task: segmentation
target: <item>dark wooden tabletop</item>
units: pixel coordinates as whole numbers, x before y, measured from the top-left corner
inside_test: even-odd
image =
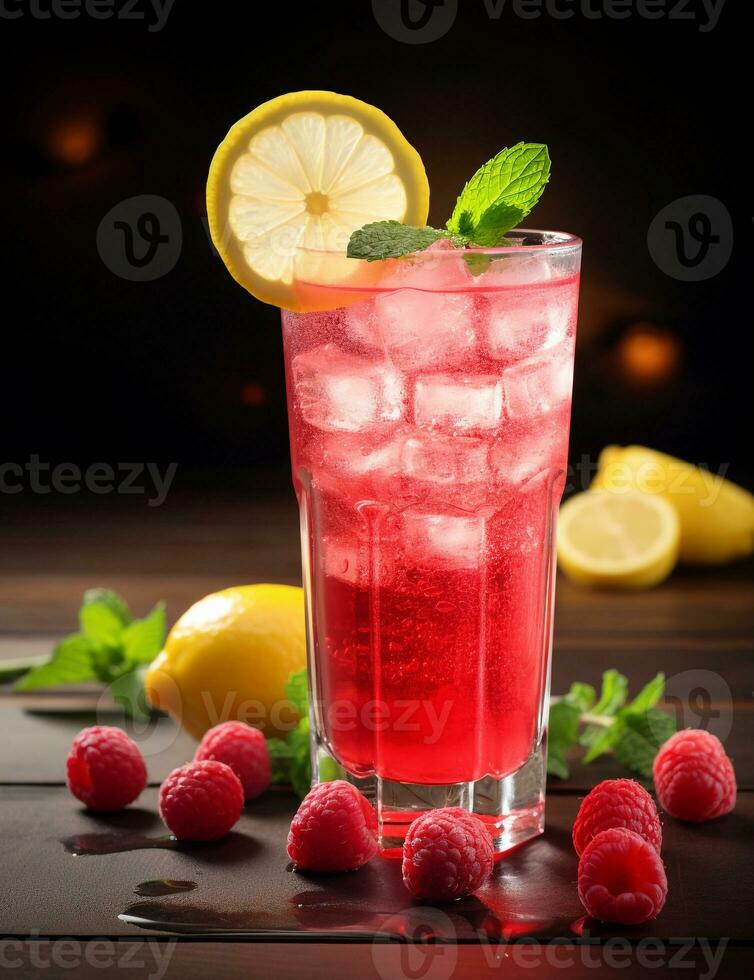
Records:
[[[281,788],[248,806],[235,830],[218,844],[180,848],[166,838],[156,810],[157,785],[167,772],[191,756],[195,743],[164,717],[136,733],[147,759],[151,783],[136,805],[118,815],[96,816],[81,808],[64,787],[64,760],[73,734],[92,721],[122,722],[92,687],[19,696],[0,686],[0,963],[20,975],[103,976],[103,969],[142,964],[138,976],[309,977],[462,978],[505,969],[507,976],[591,976],[595,967],[626,977],[679,971],[685,976],[737,977],[750,970],[754,937],[754,726],[752,664],[754,645],[754,567],[748,562],[712,572],[679,572],[655,591],[633,595],[596,593],[558,582],[552,691],[561,692],[575,679],[596,683],[607,667],[620,668],[636,688],[661,669],[669,676],[665,706],[682,725],[707,727],[719,734],[735,762],[740,794],[735,813],[707,825],[690,826],[665,818],[663,855],[670,880],[667,904],[657,920],[640,927],[609,927],[584,920],[575,885],[577,863],[569,833],[582,794],[601,779],[621,772],[609,756],[588,767],[575,763],[568,781],[550,780],[545,835],[499,862],[493,880],[473,897],[434,910],[410,902],[396,863],[378,859],[354,875],[306,876],[289,869],[283,843],[297,799]],[[0,522],[0,659],[47,652],[59,637],[73,628],[83,590],[101,584],[121,591],[138,614],[166,599],[169,622],[205,593],[230,585],[264,580],[299,582],[297,516],[292,494],[256,488],[245,494],[180,494],[160,509],[108,501],[38,501],[13,509],[4,502]]]

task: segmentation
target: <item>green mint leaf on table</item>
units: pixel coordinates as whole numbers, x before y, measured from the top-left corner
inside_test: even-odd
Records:
[[[351,234],[347,249],[347,257],[372,261],[400,257],[425,249],[440,239],[450,237],[446,231],[440,231],[429,227],[419,228],[404,225],[394,220],[368,223]]]
[[[285,684],[285,691],[286,697],[290,700],[298,714],[301,718],[308,717],[308,687],[307,672],[306,667],[291,674]]]
[[[272,763],[272,783],[289,783],[301,798],[309,792],[311,782],[310,728],[308,710],[308,689],[307,672],[305,668],[290,674],[285,685],[285,694],[294,707],[300,718],[295,728],[289,732],[285,739],[273,738],[266,740]]]
[[[582,713],[590,710],[596,702],[596,692],[592,685],[574,681],[565,697],[566,702],[574,706]]]
[[[15,690],[24,691],[95,680],[110,686],[111,697],[133,717],[145,717],[149,711],[143,691],[143,669],[161,651],[166,633],[164,603],[158,603],[144,619],[134,619],[124,600],[110,589],[92,589],[85,593],[79,613],[80,632],[64,639],[54,650],[50,658],[27,672],[15,685]]]
[[[128,665],[141,665],[150,663],[163,648],[166,634],[165,611],[164,603],[160,602],[154,608],[145,618],[132,621],[123,631],[120,638],[122,646],[123,658]]]
[[[564,699],[552,705],[550,710],[547,740],[548,755],[547,760],[547,768],[548,772],[561,778],[568,778],[569,769],[565,754],[577,743],[579,727],[580,711],[578,707]]]
[[[86,606],[95,604],[107,606],[110,610],[121,622],[124,627],[133,621],[133,617],[125,601],[116,593],[112,590],[104,588],[93,588],[85,591],[82,605]]]
[[[614,716],[626,701],[628,690],[628,682],[626,677],[614,668],[603,673],[601,694],[599,700],[592,710],[592,714]]]
[[[540,198],[550,174],[550,160],[547,148],[544,144],[522,142],[504,149],[480,168],[467,183],[460,195],[447,226],[450,233],[466,235],[474,243],[486,246],[498,244],[505,234],[527,216]],[[480,234],[485,238],[484,242],[477,239]]]
[[[123,622],[108,604],[99,601],[89,602],[85,601],[79,612],[79,620],[81,632],[93,643],[99,645],[116,645],[125,627]]]
[[[641,713],[627,714],[624,719],[624,723],[614,749],[616,758],[627,768],[632,770],[647,779],[651,779],[654,759],[660,746],[677,730],[672,717],[658,709],[652,708]]]
[[[60,642],[55,648],[50,658],[44,663],[35,667],[18,680],[14,686],[14,690],[22,692],[72,683],[83,682],[97,679],[93,666],[91,641],[81,634],[72,634]]]
[[[655,676],[623,710],[624,714],[632,713],[636,714],[644,712],[654,708],[664,693],[665,683],[665,674],[661,672]]]
[[[582,760],[585,765],[610,751],[624,767],[650,778],[653,760],[658,749],[675,730],[673,718],[655,707],[664,693],[665,677],[661,672],[643,687],[632,701],[626,703],[628,695],[628,679],[616,669],[604,671],[599,701],[593,686],[575,681],[566,695],[552,700],[548,736],[548,770],[550,774],[566,778],[569,770],[565,754],[577,744],[588,749]]]
[[[147,667],[141,667],[123,673],[109,684],[108,689],[111,696],[115,703],[122,707],[129,717],[139,720],[147,720],[150,716],[150,708],[144,692],[144,677]]]

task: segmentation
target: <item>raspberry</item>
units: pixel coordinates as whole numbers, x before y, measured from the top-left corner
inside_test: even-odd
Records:
[[[576,852],[580,855],[589,842],[601,831],[617,827],[622,827],[634,831],[647,840],[660,853],[662,839],[661,825],[654,801],[647,791],[636,781],[629,779],[604,780],[592,789],[582,802],[573,827],[573,841]]]
[[[269,786],[271,779],[271,761],[265,738],[260,730],[238,721],[228,721],[212,728],[205,733],[194,756],[194,761],[212,760],[222,762],[231,767],[238,777],[243,787],[246,801],[256,798]]]
[[[244,802],[243,789],[239,779],[230,767],[219,761],[206,760],[192,762],[174,770],[167,776],[160,788],[159,803],[160,816],[177,840],[194,841],[210,841],[218,839],[228,832],[239,819]]]
[[[429,811],[412,822],[404,841],[402,869],[404,884],[414,897],[435,901],[449,901],[469,894],[478,889],[492,873],[494,854],[491,837],[479,818],[457,806]]]
[[[106,811],[122,809],[138,797],[147,784],[147,771],[142,755],[136,743],[123,730],[109,726],[96,726],[81,730],[74,739],[67,761],[67,783],[72,794],[90,809]]]
[[[372,858],[377,850],[376,832],[377,824],[375,811],[363,795],[352,785],[342,780],[335,780],[314,786],[301,803],[292,821],[288,837],[287,850],[290,857],[299,868],[318,871],[345,871],[359,868]]]
[[[589,914],[599,919],[624,924],[637,924],[655,917],[663,907],[667,893],[667,881],[663,864],[657,851],[650,842],[633,831],[622,827],[617,827],[599,832],[586,846],[580,858],[578,870],[578,892],[580,900]]]
[[[665,810],[678,819],[695,822],[711,820],[730,812],[735,806],[737,789],[734,769],[718,737],[702,730],[687,729],[676,733],[665,742],[655,758],[653,769],[654,784],[658,799]]]

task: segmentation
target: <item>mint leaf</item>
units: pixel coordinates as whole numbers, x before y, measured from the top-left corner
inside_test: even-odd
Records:
[[[655,676],[623,710],[622,713],[641,713],[654,708],[664,693],[665,683],[665,674],[661,672]]]
[[[124,628],[124,624],[122,620],[108,602],[98,601],[84,602],[79,611],[79,620],[82,633],[95,644],[102,645],[116,645]]]
[[[564,699],[570,704],[578,708],[581,713],[588,712],[594,704],[596,699],[596,693],[594,687],[589,684],[574,681]]]
[[[449,237],[447,233],[429,227],[419,228],[404,225],[394,220],[368,223],[351,234],[347,249],[347,257],[372,261],[390,258],[396,258],[425,249],[440,239]]]
[[[446,228],[453,233],[466,235],[478,244],[487,245],[495,243],[530,212],[541,196],[550,174],[550,160],[547,147],[543,144],[521,142],[512,147],[504,149],[480,168],[467,183],[459,196]],[[477,241],[478,232],[485,236],[486,242]],[[484,215],[484,224],[479,231]]]
[[[294,672],[288,677],[284,688],[286,696],[293,704],[294,708],[301,718],[308,717],[308,688],[307,671],[305,667],[298,671]]]
[[[616,719],[610,726],[600,729],[592,736],[590,736],[590,747],[583,760],[585,764],[592,762],[601,755],[611,750],[615,745],[621,734],[624,724],[623,719]]]
[[[576,743],[578,736],[580,709],[564,700],[556,703],[550,707],[547,737],[547,771],[552,774],[564,779],[568,777],[569,769],[566,759],[566,752]]]
[[[82,604],[83,606],[94,605],[102,605],[107,606],[110,610],[121,622],[122,626],[126,626],[134,619],[126,602],[116,593],[112,590],[104,588],[93,588],[85,591]]]
[[[93,664],[93,646],[88,638],[80,634],[73,634],[60,642],[55,648],[49,661],[36,667],[23,676],[14,686],[15,691],[26,691],[97,679]]]
[[[108,689],[111,696],[116,703],[121,706],[129,717],[139,720],[147,720],[150,715],[150,708],[147,702],[143,684],[146,667],[128,671],[122,674],[110,683]]]
[[[652,768],[655,756],[660,747],[675,731],[676,727],[672,717],[659,709],[652,708],[640,714],[627,713],[618,739],[615,745],[615,755],[623,765],[648,779],[652,778]]]
[[[474,243],[482,247],[493,247],[499,245],[504,233],[517,225],[524,218],[524,213],[520,208],[510,204],[506,201],[501,201],[491,205],[483,211],[477,224],[469,233]]]
[[[286,783],[290,781],[290,764],[293,757],[293,751],[286,741],[279,738],[274,737],[267,739],[267,746],[270,756],[272,764],[272,774],[271,781],[275,784]]]
[[[145,618],[134,621],[123,630],[120,639],[122,646],[123,657],[128,665],[149,664],[163,648],[166,633],[165,614],[165,607],[163,602],[159,602]]]
[[[628,690],[628,682],[626,676],[614,669],[609,669],[603,673],[601,694],[598,702],[593,708],[591,713],[599,715],[615,715],[625,702]]]

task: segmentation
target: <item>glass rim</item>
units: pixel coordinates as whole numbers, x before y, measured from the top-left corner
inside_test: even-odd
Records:
[[[478,246],[443,251],[433,250],[424,250],[408,253],[400,258],[420,258],[426,255],[434,260],[446,256],[456,257],[460,254],[464,255],[509,256],[513,254],[539,254],[560,253],[580,249],[583,243],[580,237],[571,233],[540,229],[516,228],[505,234],[513,240],[536,236],[548,239],[537,243],[482,247]],[[346,257],[344,251],[297,246],[294,253],[311,256],[342,258]],[[379,259],[371,261],[388,261],[388,259]]]

